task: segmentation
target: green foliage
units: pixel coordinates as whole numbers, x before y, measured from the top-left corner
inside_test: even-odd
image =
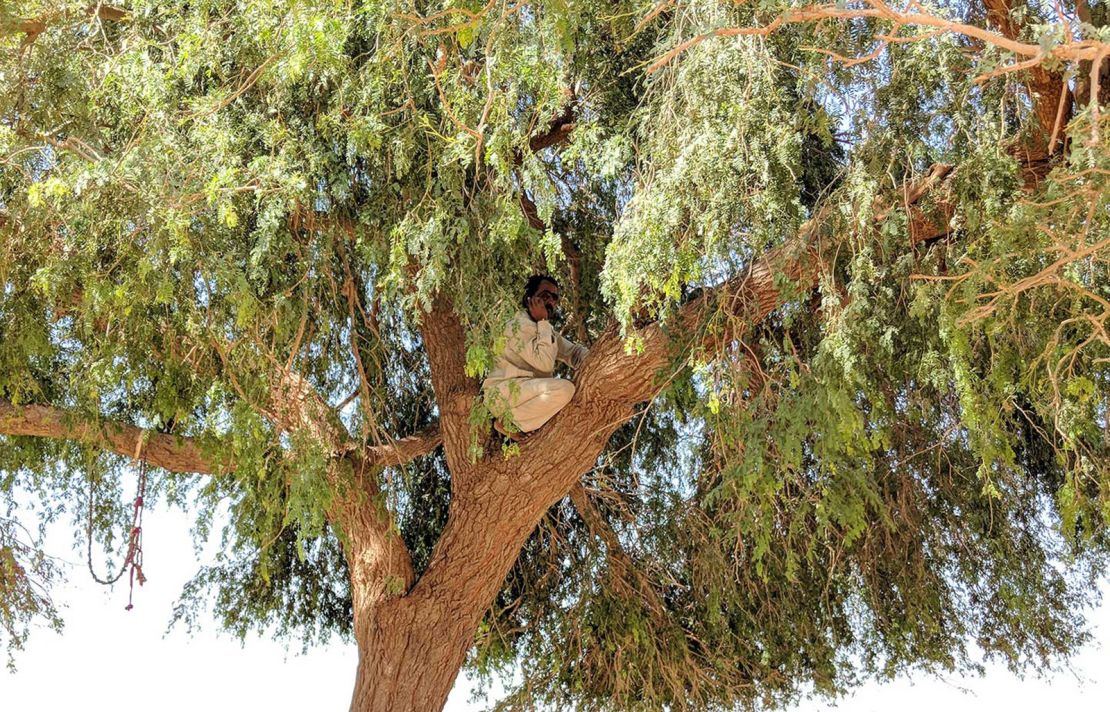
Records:
[[[215,564],[203,568],[186,585],[174,610],[172,624],[182,623],[190,631],[200,629],[210,611],[222,628],[245,641],[248,633],[259,632],[300,641],[302,653],[314,645],[327,642],[334,636],[347,641],[351,638],[352,616],[347,563],[338,540],[331,532],[304,537],[295,526],[277,529],[276,538],[261,545],[251,540],[241,539],[218,557]]]
[[[49,587],[60,578],[60,568],[38,548],[37,544],[15,520],[0,516],[0,640],[4,644],[9,673],[15,671],[15,654],[23,648],[33,625],[44,623],[56,632],[62,630],[62,621],[56,608],[49,596]]]
[[[235,467],[204,479],[153,472],[149,494],[195,510],[198,540],[221,528],[222,554],[187,586],[174,619],[195,627],[207,611],[239,637],[257,629],[312,643],[352,631],[344,537],[325,522],[338,488],[353,486],[309,430],[277,426],[270,397],[290,368],[326,397],[357,442],[370,445],[419,431],[438,417],[418,322],[437,292],[450,298],[466,331],[466,372],[479,377],[489,368],[524,276],[543,269],[563,277],[573,328],[586,341],[617,321],[635,347],[637,325],[660,315],[680,346],[659,381],[660,395],[617,432],[586,481],[614,537],[600,539],[566,501],[552,510],[530,540],[484,621],[467,664],[486,678],[520,675],[505,708],[713,709],[842,692],[863,680],[910,670],[976,672],[986,658],[1038,669],[1065,657],[1086,640],[1083,613],[1106,566],[1110,509],[1110,276],[1108,268],[1110,141],[1088,105],[1067,125],[1065,153],[1031,190],[1012,149],[1039,132],[1014,74],[975,84],[972,78],[1014,58],[976,50],[951,34],[892,44],[870,62],[846,65],[812,49],[865,57],[888,24],[872,20],[788,26],[769,36],[713,38],[690,48],[650,76],[643,69],[679,43],[722,26],[765,25],[790,3],[677,2],[638,27],[655,2],[435,3],[133,0],[125,22],[93,21],[79,1],[58,4],[53,24],[27,44],[19,33],[0,36],[0,400],[62,406],[80,418],[124,421],[201,441],[206,457]],[[0,497],[30,493],[44,522],[67,516],[83,535],[90,500],[98,549],[118,550],[134,476],[123,460],[74,443],[0,436]],[[823,266],[816,290],[777,281],[792,296],[740,340],[716,339],[733,316],[727,301],[691,334],[666,319],[698,289],[718,283],[791,238],[820,211]],[[393,519],[421,572],[446,521],[451,475],[440,452],[378,474]],[[33,615],[58,620],[37,585],[54,577],[48,561],[0,529],[0,620],[17,649]],[[946,187],[907,211],[905,190],[939,161],[954,166]],[[562,115],[571,102],[576,125],[565,145],[533,152],[527,143]],[[953,208],[942,238],[913,243],[912,223]],[[19,1],[0,20],[39,16],[47,4]],[[548,229],[534,229],[520,209],[525,192]],[[936,12],[976,22],[971,9],[947,2]]]

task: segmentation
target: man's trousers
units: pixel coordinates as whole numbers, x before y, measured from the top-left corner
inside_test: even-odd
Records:
[[[504,419],[506,410],[518,428],[523,432],[528,432],[538,429],[567,404],[574,395],[575,387],[571,381],[558,378],[515,378],[502,381],[486,389],[486,399],[491,412],[496,417]]]

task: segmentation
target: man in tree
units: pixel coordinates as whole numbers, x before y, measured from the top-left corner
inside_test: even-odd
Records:
[[[498,419],[494,427],[501,433],[515,440],[521,436],[505,426],[504,421],[509,420],[525,434],[538,429],[564,407],[574,395],[575,387],[571,381],[552,377],[556,360],[577,369],[588,353],[588,348],[573,343],[553,331],[551,320],[555,318],[560,297],[560,288],[555,278],[545,275],[534,275],[527,280],[522,301],[523,308],[506,324],[504,349],[499,355],[493,370],[483,383],[483,390],[488,406]]]

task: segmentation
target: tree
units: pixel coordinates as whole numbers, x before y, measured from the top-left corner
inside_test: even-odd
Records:
[[[1037,669],[1074,651],[1086,638],[1082,613],[1106,564],[1110,512],[1110,300],[1105,2],[1049,12],[1011,0],[929,5],[676,2],[136,2],[120,5],[19,2],[2,10],[0,343],[0,491],[35,493],[47,518],[70,512],[110,550],[131,509],[121,489],[131,459],[154,466],[146,494],[196,508],[202,538],[226,507],[225,555],[186,587],[177,617],[192,626],[208,608],[232,631],[269,630],[310,643],[333,634],[354,636],[360,654],[351,710],[440,709],[461,667],[521,680],[502,705],[704,709],[841,691],[863,678],[913,669],[975,671],[984,657]],[[565,277],[569,332],[591,347],[570,406],[518,447],[494,438],[479,390],[525,276],[546,269]]]

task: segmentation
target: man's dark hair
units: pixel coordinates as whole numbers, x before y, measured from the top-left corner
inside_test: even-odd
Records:
[[[537,294],[542,283],[549,282],[557,288],[561,288],[559,283],[553,276],[542,274],[538,274],[530,277],[527,281],[521,303],[526,311],[528,308],[528,300]]]

